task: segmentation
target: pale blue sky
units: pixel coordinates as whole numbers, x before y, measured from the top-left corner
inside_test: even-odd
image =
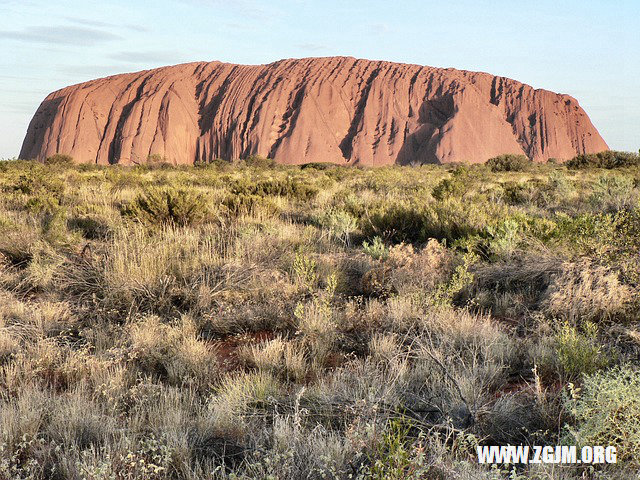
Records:
[[[612,149],[637,150],[640,146],[640,0],[466,0],[446,2],[425,0],[396,1],[300,0],[165,0],[145,1],[105,0],[0,0],[0,159],[17,156],[30,119],[44,96],[55,89],[101,76],[190,61],[213,60],[253,64],[270,62],[283,58],[340,55],[482,71],[513,78],[538,87],[576,96]]]

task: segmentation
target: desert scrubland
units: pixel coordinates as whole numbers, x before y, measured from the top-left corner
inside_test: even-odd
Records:
[[[640,285],[640,162],[636,154],[605,153],[577,157],[566,163],[537,164],[516,156],[497,157],[482,165],[354,168],[317,164],[286,167],[261,158],[176,168],[155,157],[138,167],[75,165],[59,154],[44,161],[0,161],[0,479],[298,479],[302,478],[447,479],[636,479],[640,460],[640,335],[638,294]],[[542,465],[489,467],[477,464],[476,445],[616,445],[617,465],[576,466]]]

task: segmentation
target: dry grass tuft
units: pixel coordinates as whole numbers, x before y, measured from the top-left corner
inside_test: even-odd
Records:
[[[545,295],[544,306],[545,311],[554,316],[572,321],[583,321],[609,319],[624,314],[634,297],[634,290],[628,286],[621,284],[618,274],[605,266],[600,265],[588,260],[579,262],[563,263],[560,273],[554,275]]]

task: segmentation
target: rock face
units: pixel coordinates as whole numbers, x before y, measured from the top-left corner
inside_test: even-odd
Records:
[[[327,162],[368,165],[479,162],[503,153],[522,153],[539,162],[552,157],[560,159],[609,149],[577,101],[569,96],[536,89],[513,80],[482,73],[340,57],[285,60],[267,65],[247,66],[215,62],[186,64],[135,73],[118,75],[64,88],[49,95],[40,106],[30,124],[19,157],[41,159],[56,153],[69,154],[82,163],[143,163],[155,153],[177,164],[261,155],[283,163]]]

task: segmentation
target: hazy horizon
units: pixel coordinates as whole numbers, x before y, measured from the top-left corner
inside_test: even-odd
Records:
[[[445,8],[436,2],[409,1],[397,6],[378,1],[343,4],[336,1],[281,0],[268,2],[245,0],[229,3],[219,0],[161,0],[148,7],[119,0],[78,2],[69,0],[56,2],[7,0],[0,2],[0,14],[6,19],[0,31],[0,158],[17,157],[31,117],[46,94],[66,86],[99,77],[178,63],[218,60],[233,63],[264,64],[286,58],[346,56],[485,72],[515,79],[533,86],[576,97],[611,149],[635,151],[640,147],[640,56],[640,40],[636,24],[640,14],[640,2],[622,0],[615,5],[602,1],[535,2],[474,2],[466,0]]]

